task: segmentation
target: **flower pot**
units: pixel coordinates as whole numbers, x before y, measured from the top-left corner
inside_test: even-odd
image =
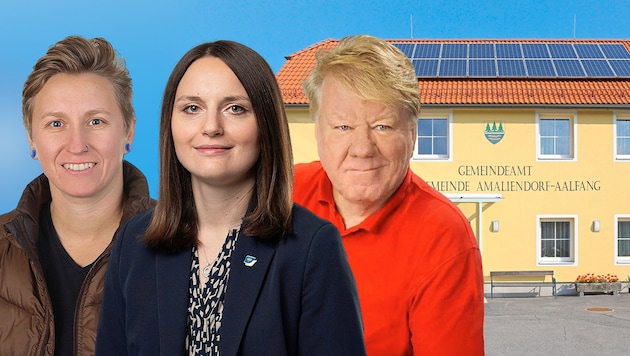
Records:
[[[575,282],[576,290],[581,297],[586,293],[598,293],[617,294],[621,291],[622,287],[621,282],[610,282],[588,283],[579,283]]]

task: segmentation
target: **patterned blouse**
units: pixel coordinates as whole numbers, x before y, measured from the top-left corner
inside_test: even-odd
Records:
[[[219,355],[220,331],[223,309],[224,299],[227,288],[231,266],[231,257],[238,235],[238,229],[233,229],[227,236],[221,251],[211,267],[208,265],[202,269],[202,273],[208,278],[203,289],[200,288],[199,272],[200,268],[197,247],[193,245],[193,255],[190,280],[189,293],[188,322],[188,334],[186,338],[186,347],[189,355]]]

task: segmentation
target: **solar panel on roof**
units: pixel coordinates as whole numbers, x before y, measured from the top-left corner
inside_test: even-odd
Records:
[[[554,41],[547,43],[538,41],[511,43],[462,43],[429,41],[431,43],[393,43],[411,59],[418,77],[564,77],[630,77],[630,51],[621,43],[583,43],[561,43]]]
[[[555,66],[556,70],[558,76],[565,77],[578,77],[585,76],[585,73],[583,69],[578,60],[554,60],[553,62]]]
[[[496,69],[495,60],[481,59],[482,60],[474,59],[470,59],[468,65],[469,63],[469,68],[468,72],[469,76],[492,77],[496,77]]]
[[[415,51],[412,58],[433,58],[437,59],[440,58],[440,54],[441,44],[417,44]]]
[[[467,56],[467,44],[454,44],[448,43],[443,45],[442,52],[442,58],[466,58]]]
[[[604,58],[603,54],[599,48],[600,47],[596,44],[575,44],[574,46],[579,57],[582,58],[587,58],[591,59],[596,58]]]
[[[548,44],[549,51],[551,55],[552,58],[577,58],[577,56],[571,44]]]
[[[522,45],[523,53],[525,58],[548,58],[550,57],[549,53],[545,44],[535,43],[524,43]]]
[[[522,77],[526,76],[526,73],[523,60],[515,60],[511,59],[507,60],[502,59],[498,59],[497,62],[498,77]]]
[[[494,49],[494,44],[479,44],[475,43],[469,45],[469,58],[495,58]]]
[[[630,58],[630,54],[626,48],[626,47],[620,44],[601,44],[600,47],[603,52],[607,58],[622,59]]]
[[[401,50],[407,57],[412,58],[413,53],[415,45],[416,44],[400,43],[394,43],[393,45]]]
[[[522,54],[520,44],[496,44],[496,57],[499,58],[522,58]]]
[[[444,59],[440,61],[439,70],[439,76],[448,77],[466,77],[466,60],[444,60]]]
[[[551,60],[526,60],[527,72],[528,76],[541,77],[550,77],[548,76],[555,77],[556,75]]]
[[[630,60],[609,60],[609,62],[614,71],[617,76],[630,76]]]
[[[594,60],[590,59],[588,60],[583,60],[581,61],[583,65],[586,72],[587,76],[598,77],[610,77],[614,76],[614,73],[607,61],[603,60]]]
[[[437,76],[438,60],[434,59],[428,60],[423,59],[421,60],[415,59],[411,61],[415,70],[416,76],[421,77],[433,77]]]

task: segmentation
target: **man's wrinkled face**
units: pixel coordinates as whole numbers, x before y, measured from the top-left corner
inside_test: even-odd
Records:
[[[354,204],[383,204],[400,185],[406,174],[413,151],[415,136],[415,127],[403,109],[395,110],[383,104],[366,100],[359,97],[332,77],[326,77],[322,84],[319,110],[315,117],[315,132],[320,160],[332,183],[336,201],[343,199]]]

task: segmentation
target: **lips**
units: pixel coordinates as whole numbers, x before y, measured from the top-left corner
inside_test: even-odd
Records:
[[[203,145],[195,147],[200,150],[222,150],[231,148],[229,146],[217,145]]]
[[[93,162],[88,162],[86,163],[68,163],[61,165],[65,168],[72,171],[83,171],[91,168],[96,164]]]
[[[203,146],[198,146],[194,148],[199,152],[207,154],[219,154],[230,150],[233,147],[221,145],[201,145]]]
[[[379,169],[381,167],[360,167],[362,168],[357,167],[353,167],[346,170],[353,172],[363,173],[364,172],[369,172],[374,171]]]

